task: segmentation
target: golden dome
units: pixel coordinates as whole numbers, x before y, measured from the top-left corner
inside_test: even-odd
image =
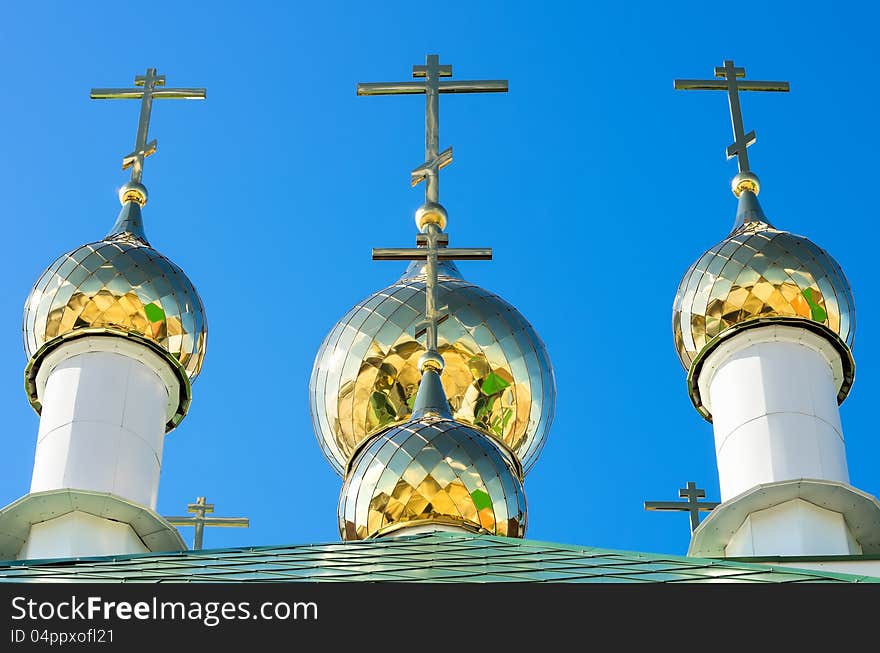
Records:
[[[59,257],[40,277],[31,291],[25,305],[23,324],[24,346],[29,359],[47,342],[80,329],[101,328],[135,334],[154,342],[175,357],[192,380],[199,374],[205,354],[207,327],[204,308],[194,286],[178,266],[149,246],[140,225],[140,209],[135,202],[127,202],[114,229],[105,239],[81,246]]]
[[[401,425],[390,427],[372,438],[353,458],[341,492],[339,506],[339,529],[344,540],[360,540],[385,534],[405,526],[424,524],[452,524],[471,531],[511,537],[524,537],[527,515],[525,496],[514,457],[481,432],[443,416],[423,416]]]
[[[829,254],[804,237],[776,229],[766,221],[753,191],[743,190],[740,195],[740,204],[736,226],[729,236],[703,254],[686,272],[680,284],[673,306],[673,327],[675,346],[683,366],[688,369],[707,343],[726,329],[755,318],[776,317],[800,318],[820,323],[838,335],[848,346],[852,346],[855,327],[855,307],[849,285],[839,265]]]
[[[455,419],[478,428],[498,440],[517,455],[526,471],[534,464],[547,436],[555,407],[555,383],[551,364],[543,343],[527,320],[505,300],[463,279],[453,262],[439,263],[438,306],[447,305],[448,318],[439,325],[438,349],[444,360],[443,386]],[[356,448],[373,433],[409,418],[420,380],[418,362],[426,347],[414,335],[425,311],[425,289],[424,262],[414,262],[396,283],[367,297],[347,313],[328,334],[317,353],[310,382],[310,404],[314,429],[325,456],[340,475]]]

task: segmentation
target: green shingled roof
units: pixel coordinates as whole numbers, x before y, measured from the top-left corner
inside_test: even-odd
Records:
[[[86,558],[0,562],[0,582],[62,581],[69,582],[204,582],[331,581],[364,582],[392,581],[433,582],[867,582],[878,583],[880,578],[787,568],[758,564],[622,551],[461,533],[436,532],[361,542],[254,547]]]

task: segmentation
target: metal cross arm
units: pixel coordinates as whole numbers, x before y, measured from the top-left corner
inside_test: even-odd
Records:
[[[438,171],[443,168],[452,163],[453,159],[453,151],[451,146],[438,155],[433,159],[422,164],[411,172],[411,184],[413,187],[430,176],[434,172]]]
[[[437,260],[492,260],[492,248],[455,248],[441,247],[437,249]],[[428,256],[427,248],[373,248],[372,253],[373,260],[426,260]]]
[[[434,307],[438,315],[433,325],[429,319],[421,320],[415,325],[414,338],[419,339],[427,334],[429,328],[438,327],[449,319],[449,315],[446,311],[448,310],[448,306]]]
[[[729,83],[725,80],[704,80],[678,79],[674,81],[674,90],[727,90]],[[749,81],[737,82],[737,89],[743,91],[763,91],[790,92],[790,87],[789,82],[779,81]]]
[[[215,527],[249,527],[249,518],[225,517],[205,517],[205,525]],[[175,526],[193,526],[198,518],[194,517],[178,516],[170,516],[165,518],[169,523]]]
[[[739,172],[750,172],[747,148],[756,141],[756,131],[744,132],[739,91],[789,92],[790,84],[784,81],[764,81],[744,80],[745,68],[735,66],[733,60],[726,60],[722,67],[715,67],[714,72],[717,79],[708,80],[686,79],[674,79],[674,90],[727,90],[734,140],[726,149],[727,159],[737,156]]]
[[[508,80],[476,80],[472,81],[439,81],[436,86],[439,93],[476,93],[509,92]],[[357,95],[362,96],[416,94],[425,94],[425,82],[378,82],[376,83],[357,83]]]
[[[161,88],[155,89],[151,92],[152,99],[178,99],[201,100],[206,99],[206,88]],[[142,99],[145,90],[136,88],[132,89],[118,88],[96,89],[90,90],[90,99]]]

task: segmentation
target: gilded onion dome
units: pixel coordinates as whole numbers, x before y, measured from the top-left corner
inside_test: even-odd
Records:
[[[515,308],[496,295],[463,279],[454,262],[440,262],[438,270],[438,303],[449,317],[439,325],[438,351],[446,362],[442,382],[454,419],[490,435],[515,454],[526,472],[534,463],[547,437],[555,406],[555,383],[551,363],[542,341],[527,320]],[[420,380],[418,361],[426,349],[415,333],[425,313],[425,261],[412,263],[398,282],[367,297],[348,312],[332,329],[318,350],[310,381],[310,403],[314,429],[325,456],[340,475],[358,446],[371,435],[392,424],[400,424],[410,417]]]
[[[527,519],[526,501],[516,457],[480,431],[451,419],[447,410],[420,410],[416,407],[416,417],[403,424],[390,427],[374,436],[361,447],[351,461],[341,493],[338,512],[340,532],[344,540],[359,540],[379,536],[412,526],[451,526],[475,532],[512,537],[524,537]],[[441,384],[437,374],[429,371],[422,382]],[[444,397],[438,386],[435,397]]]
[[[837,262],[825,251],[806,238],[773,227],[764,215],[757,199],[757,177],[742,174],[737,176],[739,205],[734,229],[727,237],[704,253],[686,272],[679,286],[673,308],[673,327],[675,346],[683,366],[688,369],[708,342],[726,330],[758,318],[797,318],[818,323],[829,329],[851,348],[855,327],[855,306],[848,282]]]
[[[146,192],[141,185],[127,184],[121,192],[123,206],[116,224],[104,239],[83,245],[59,257],[40,276],[26,300],[23,321],[23,339],[26,353],[30,359],[48,342],[76,331],[96,328],[142,337],[158,345],[178,361],[191,380],[199,374],[205,354],[207,329],[204,307],[193,285],[181,268],[151,247],[144,233],[141,216],[141,204],[146,201]]]

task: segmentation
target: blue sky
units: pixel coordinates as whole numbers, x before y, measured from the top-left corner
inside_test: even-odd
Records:
[[[737,167],[723,156],[731,137],[725,94],[673,92],[673,77],[705,77],[730,57],[754,79],[788,79],[791,94],[744,94],[745,128],[759,134],[749,158],[763,182],[761,204],[774,225],[808,236],[835,256],[850,279],[858,308],[855,387],[841,409],[852,484],[880,495],[880,451],[872,404],[880,386],[880,314],[870,292],[876,257],[876,88],[870,63],[877,60],[877,8],[867,3],[766,3],[745,13],[713,3],[447,3],[429,10],[404,2],[366,3],[60,3],[5,4],[0,17],[0,49],[4,62],[0,174],[5,249],[0,304],[0,407],[5,417],[0,474],[0,505],[15,500],[29,488],[38,420],[23,395],[22,306],[32,283],[60,253],[105,235],[119,211],[115,191],[127,178],[118,165],[133,143],[138,103],[89,101],[90,87],[127,86],[148,66],[157,66],[173,86],[207,86],[205,103],[156,103],[151,131],[160,149],[146,164],[144,180],[151,193],[144,220],[151,243],[186,270],[202,295],[210,326],[208,354],[188,418],[166,440],[158,511],[176,515],[200,493],[217,505],[217,515],[252,517],[250,530],[215,529],[205,536],[209,547],[336,541],[336,502],[342,482],[323,459],[310,426],[307,387],[313,358],[323,337],[352,304],[398,277],[401,265],[370,262],[371,246],[409,246],[423,190],[408,187],[409,171],[423,160],[423,98],[356,98],[356,82],[407,79],[411,66],[436,51],[460,79],[508,78],[510,94],[442,97],[441,149],[454,144],[456,162],[443,172],[442,193],[454,245],[494,247],[494,262],[460,264],[465,276],[519,307],[544,340],[556,369],[559,402],[548,445],[527,480],[530,538],[612,548],[685,553],[689,535],[687,514],[645,513],[642,501],[674,499],[686,480],[696,480],[717,501],[718,486],[711,427],[692,409],[670,335],[671,305],[679,280],[691,261],[730,231],[736,207],[728,184]]]

